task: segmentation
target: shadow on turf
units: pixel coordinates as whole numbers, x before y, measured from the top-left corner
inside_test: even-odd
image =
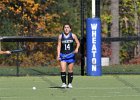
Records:
[[[61,89],[65,89],[65,88],[58,86],[53,86],[48,88],[54,88],[55,89],[56,88]]]

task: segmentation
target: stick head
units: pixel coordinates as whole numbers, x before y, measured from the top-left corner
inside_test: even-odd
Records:
[[[21,50],[11,50],[11,53],[14,53],[23,52],[22,48]]]

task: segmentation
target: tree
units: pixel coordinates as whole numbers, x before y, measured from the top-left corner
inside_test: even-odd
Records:
[[[120,7],[119,5],[120,9],[120,36],[139,36],[140,28],[139,16],[140,14],[140,1],[138,0],[121,0],[120,3]],[[134,58],[135,57],[139,56],[139,41],[133,41],[131,42],[121,42],[121,49],[120,51],[121,63],[126,63],[127,61],[127,64],[129,60]]]
[[[119,37],[119,0],[111,0],[111,13],[112,17],[111,30],[111,37]],[[112,52],[111,57],[111,64],[119,64],[120,63],[119,58],[120,46],[119,42],[111,42],[111,48]]]
[[[4,0],[0,1],[1,8],[0,9],[0,16],[1,24],[0,28],[2,33],[2,30],[7,30],[3,32],[3,35],[6,35],[6,32],[13,36],[17,35],[24,36],[57,36],[59,33],[61,29],[60,17],[56,12],[52,13],[49,12],[45,9],[48,7],[55,3],[57,3],[53,0],[10,0]],[[51,50],[54,49],[55,49],[56,45],[55,43],[32,43],[26,42],[25,44],[27,48],[27,50],[25,54],[22,54],[20,60],[22,65],[38,65],[38,64],[42,65],[44,64],[51,59],[54,59],[55,57],[55,50]],[[16,56],[11,56],[13,57],[9,58],[9,64],[11,64],[10,60],[12,61],[16,60]],[[14,32],[15,30],[13,29],[17,29],[16,32]],[[6,19],[3,21],[4,17]],[[6,49],[12,49],[10,48],[12,47],[8,48]],[[8,31],[11,30],[13,31]]]
[[[10,13],[9,10],[7,10],[4,3],[9,2],[6,0],[5,1],[3,0],[1,1],[0,2],[0,32],[1,36],[8,36],[15,35],[18,30],[16,27],[12,27],[15,26],[14,21],[14,20],[10,18],[7,14]]]
[[[51,13],[56,13],[60,16],[61,16],[59,21],[60,21],[61,24],[68,23],[69,23],[73,26],[72,27],[73,32],[79,36],[80,36],[80,0],[55,0],[55,3],[47,8],[47,10]]]

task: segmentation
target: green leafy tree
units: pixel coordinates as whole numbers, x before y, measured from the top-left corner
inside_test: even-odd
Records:
[[[79,36],[80,36],[80,0],[54,0],[57,2],[47,8],[47,10],[51,13],[58,13],[56,14],[60,15],[60,20],[59,20],[62,26],[64,23],[70,23],[72,26],[73,32]]]
[[[139,20],[140,10],[140,1],[138,0],[121,0],[120,3],[120,36],[139,36],[140,29],[139,25],[140,26]],[[140,49],[139,50],[140,46],[139,48],[139,42],[122,42],[121,45],[121,49],[120,54],[121,58],[121,62],[124,63],[128,62],[130,59],[134,58],[134,57],[139,55],[139,52],[138,52]]]

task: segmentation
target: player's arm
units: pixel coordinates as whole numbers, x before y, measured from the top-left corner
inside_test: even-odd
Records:
[[[0,54],[11,54],[11,52],[9,51],[0,51]]]
[[[74,53],[78,53],[78,50],[80,46],[80,43],[76,35],[74,34],[73,33],[73,37],[76,43],[76,47],[74,51]]]
[[[63,36],[59,35],[58,39],[57,52],[57,60],[61,59],[60,58],[61,45],[61,37]]]

